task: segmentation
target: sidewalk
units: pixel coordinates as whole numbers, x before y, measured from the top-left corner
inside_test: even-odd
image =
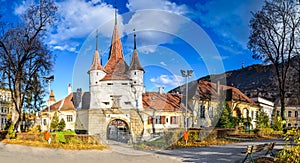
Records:
[[[276,150],[282,149],[285,145],[285,141],[281,139],[269,139],[271,140],[266,140],[254,141],[238,143],[233,144],[221,145],[211,146],[207,147],[191,148],[181,149],[171,150],[157,151],[156,153],[158,154],[176,157],[181,158],[183,162],[205,163],[214,163],[235,162],[240,162],[244,159],[246,155],[241,153],[241,151],[245,150],[247,146],[247,145],[251,145],[262,144],[270,142],[276,142],[276,144],[274,148]],[[265,150],[261,153],[260,153],[254,154],[254,159],[259,154],[259,156],[264,155]]]

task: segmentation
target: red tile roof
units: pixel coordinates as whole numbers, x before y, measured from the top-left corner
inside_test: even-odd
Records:
[[[73,97],[73,93],[70,94],[61,100],[59,100],[59,101],[55,103],[50,106],[50,111],[60,111],[75,110],[75,108],[72,101]],[[48,112],[48,106],[46,107],[40,112],[44,113],[42,112]]]
[[[99,53],[98,50],[95,50],[94,55],[93,61],[91,66],[89,70],[89,71],[96,70],[103,70],[103,69],[100,63]]]
[[[132,60],[130,65],[129,70],[139,70],[144,71],[144,70],[141,65],[138,57],[138,53],[136,49],[134,49],[132,57]]]
[[[201,80],[199,80],[196,95],[202,99],[213,99],[218,97],[222,95],[220,94],[218,94],[217,85],[216,83],[209,82]],[[226,101],[232,100],[237,101],[245,102],[250,103],[254,103],[254,101],[244,94],[238,89],[234,87],[223,85],[219,84],[219,87],[220,91],[218,92],[224,92],[225,90],[226,96]]]
[[[185,110],[185,108],[181,103],[181,95],[177,94],[165,93],[161,94],[156,92],[147,92],[145,93],[144,93],[142,98],[143,100],[143,107],[145,110],[149,110],[168,111],[181,111]]]
[[[117,65],[120,61],[118,60],[123,60],[124,62],[124,57],[122,49],[122,42],[121,42],[118,30],[117,24],[115,24],[113,33],[112,38],[111,45],[110,49],[109,58],[105,66],[104,67],[105,72],[110,73],[114,72]]]

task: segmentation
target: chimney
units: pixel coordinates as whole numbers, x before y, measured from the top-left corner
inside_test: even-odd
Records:
[[[69,82],[68,89],[68,95],[72,93],[72,88],[70,83]]]
[[[158,90],[159,94],[163,94],[164,92],[164,87],[158,87]]]
[[[220,95],[220,81],[218,80],[216,84],[216,90],[218,95]]]

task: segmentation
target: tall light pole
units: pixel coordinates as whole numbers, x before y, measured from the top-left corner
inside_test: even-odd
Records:
[[[187,117],[188,101],[188,79],[191,75],[192,77],[193,70],[181,70],[181,74],[183,78],[184,76],[186,79],[186,98],[185,109],[186,107],[185,114],[185,131],[189,130],[188,129],[188,125],[187,123],[188,121]]]
[[[48,84],[49,98],[50,98],[51,88],[50,87],[51,81],[55,80],[54,79],[54,75],[48,77],[44,77],[44,78]],[[51,116],[50,115],[50,102],[49,101],[50,99],[48,101],[48,105],[47,103],[48,107],[48,132],[50,132],[50,120]]]

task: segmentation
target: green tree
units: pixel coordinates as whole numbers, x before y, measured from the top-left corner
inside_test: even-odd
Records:
[[[59,131],[64,131],[64,130],[66,126],[66,124],[64,118],[62,118],[58,124],[58,128],[57,126],[58,130]]]
[[[11,91],[11,99],[13,104],[12,115],[12,123],[19,131],[20,127],[21,116],[26,104],[38,99],[41,99],[36,96],[43,96],[37,88],[38,87],[42,88],[42,77],[49,74],[53,66],[53,58],[44,41],[44,38],[48,27],[54,23],[55,19],[55,15],[57,8],[54,1],[50,0],[42,0],[37,3],[33,3],[21,16],[20,22],[14,27],[8,27],[7,23],[1,24],[0,37],[0,72],[1,82]]]
[[[59,129],[58,130],[59,122],[59,118],[57,114],[57,112],[55,112],[53,117],[52,118],[50,126],[50,129],[53,131],[58,131]]]
[[[282,120],[286,120],[285,113],[286,83],[291,62],[291,58],[296,55],[299,55],[300,35],[300,19],[299,15],[300,13],[299,0],[266,0],[264,5],[261,10],[253,14],[253,17],[250,21],[251,33],[249,38],[248,47],[253,53],[252,57],[256,59],[260,59],[267,63],[271,63],[273,66],[276,74],[277,86],[280,99],[281,109],[281,116]]]
[[[258,113],[257,122],[257,128],[269,128],[269,119],[268,115],[264,112],[262,112],[261,109]]]
[[[283,129],[283,122],[281,117],[279,116],[275,116],[273,121],[272,128],[277,131],[282,131]]]
[[[226,128],[234,128],[236,126],[237,120],[236,118],[232,116],[231,109],[228,105],[229,104],[227,104],[223,106],[222,112],[219,120],[217,124],[217,127]]]

